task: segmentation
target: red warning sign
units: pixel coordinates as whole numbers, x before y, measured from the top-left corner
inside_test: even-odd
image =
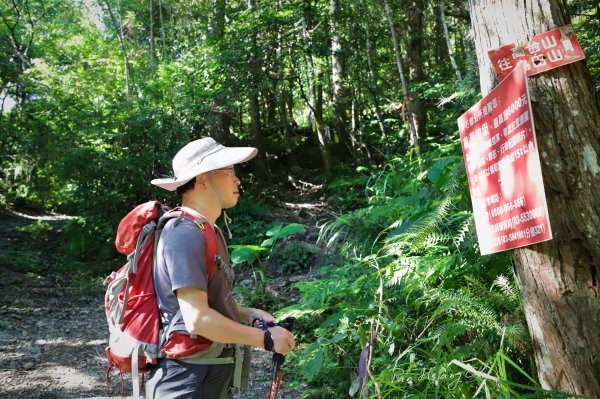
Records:
[[[483,255],[528,245],[552,239],[547,207],[527,85],[524,64],[519,64],[496,88],[459,118],[458,123],[468,178],[481,254]]]
[[[523,62],[526,70],[527,76],[531,76],[558,67],[581,60],[585,58],[584,54],[570,24],[565,26],[539,35],[534,36],[532,40],[526,44],[510,44],[488,52],[488,53],[500,82],[513,71],[519,62]]]

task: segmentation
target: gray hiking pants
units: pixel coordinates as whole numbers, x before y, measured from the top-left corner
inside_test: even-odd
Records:
[[[159,363],[157,368],[150,373],[145,389],[145,399],[230,399],[232,395],[229,387],[233,372],[233,364],[215,365],[192,364],[170,359],[162,359]]]

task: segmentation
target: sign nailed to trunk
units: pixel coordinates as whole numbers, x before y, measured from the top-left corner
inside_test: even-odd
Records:
[[[526,44],[510,44],[488,52],[498,78],[501,81],[507,77],[516,67],[519,62],[524,63],[527,76],[531,76],[558,67],[584,59],[585,57],[572,28],[570,24],[566,26],[556,29],[534,36],[530,42]]]
[[[524,63],[515,67],[512,73],[484,98],[459,118],[458,123],[468,178],[481,254],[483,255],[524,246],[547,240],[552,238],[538,152],[526,79]]]

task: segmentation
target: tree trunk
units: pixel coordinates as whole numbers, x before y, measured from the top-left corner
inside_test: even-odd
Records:
[[[441,0],[440,5],[441,25],[442,23],[444,35],[447,47],[450,60],[453,67],[455,71],[459,83],[462,83],[462,76],[454,55],[453,47],[451,43],[448,31],[447,23],[445,15],[445,1]]]
[[[322,117],[322,108],[321,111],[317,101],[316,87],[314,73],[314,68],[312,52],[312,10],[309,0],[303,0],[303,30],[304,38],[307,43],[307,48],[305,57],[307,66],[307,74],[309,86],[309,99],[308,103],[310,110],[310,120],[315,126],[318,137],[319,144],[319,148],[323,161],[326,174],[332,175],[332,167],[331,158],[325,137],[324,128],[325,126]]]
[[[275,61],[278,80],[275,80],[273,86],[273,101],[278,113],[278,123],[285,146],[285,156],[288,167],[295,165],[295,159],[294,154],[290,140],[292,134],[290,122],[288,118],[286,99],[289,95],[287,87],[287,78],[284,66],[283,48],[284,44],[283,33],[283,28],[280,26],[277,36],[277,44],[275,54]],[[282,7],[282,0],[277,0],[278,12]]]
[[[209,37],[219,39],[223,38],[224,33],[225,21],[225,0],[210,0],[209,32]]]
[[[150,54],[150,63],[151,69],[154,69],[154,29],[153,25],[154,13],[153,1],[155,0],[150,0],[150,7],[149,11],[150,15],[149,20],[150,25],[149,32]]]
[[[331,22],[331,64],[332,68],[331,81],[333,88],[333,125],[335,132],[335,144],[348,145],[347,132],[348,121],[345,91],[344,72],[344,65],[345,61],[339,29],[340,15],[340,0],[329,0],[329,10]]]
[[[206,117],[206,121],[208,129],[208,134],[218,142],[224,144],[228,144],[230,140],[230,134],[231,118],[230,114],[225,108],[227,104],[226,99],[217,95],[213,100],[212,106]],[[208,29],[208,36],[210,40],[214,42],[219,42],[223,39],[225,19],[225,0],[211,0],[210,3],[212,12],[209,14]],[[220,45],[217,43],[214,45]]]
[[[424,22],[425,5],[423,0],[412,0],[409,9],[408,16],[409,38],[408,52],[409,70],[409,81],[411,85],[423,82],[424,78],[423,65],[424,31],[425,27]],[[414,116],[414,120],[417,137],[425,137],[426,131],[427,115],[427,111],[424,103],[420,96],[413,93],[413,99],[408,104]]]
[[[163,60],[167,59],[166,58],[167,53],[166,48],[166,38],[164,26],[163,15],[163,6],[160,0],[158,0],[159,20],[160,24],[161,44],[161,52]]]
[[[402,65],[400,51],[393,19],[392,11],[388,0],[384,0],[385,9],[392,38],[395,57],[398,70],[401,81],[403,94],[404,98],[404,102],[407,102],[409,93]],[[411,107],[406,107],[406,116],[411,146],[415,149],[416,154],[419,159],[419,165],[421,165],[419,141],[411,109]]]
[[[373,64],[373,54],[371,40],[370,24],[368,18],[365,21],[365,36],[366,52],[369,75],[369,94],[370,94],[374,105],[376,117],[378,122],[378,125],[384,139],[387,138],[386,130],[381,113],[381,109],[379,101],[379,96],[377,84],[378,76]]]
[[[260,111],[258,94],[256,92],[249,95],[249,113],[251,121],[251,131],[254,139],[254,143],[258,150],[257,164],[259,175],[263,177],[266,171],[265,156],[265,148],[260,117]]]
[[[600,168],[598,164],[600,149],[600,115],[591,78],[584,62],[578,62],[528,78],[550,220],[554,234],[554,240],[514,250],[512,256],[522,296],[524,309],[533,343],[539,379],[543,388],[560,390],[575,394],[600,397],[600,236],[600,197],[597,192],[600,185]],[[563,2],[556,0],[540,2],[533,0],[470,0],[471,16],[480,71],[481,88],[485,96],[497,82],[487,51],[511,43],[526,43],[535,35],[569,23],[569,16]]]
[[[261,69],[261,63],[257,53],[258,49],[257,38],[257,32],[253,30],[250,40],[250,54],[249,61],[250,79],[251,79],[249,91],[249,111],[251,122],[251,131],[254,138],[254,143],[258,151],[257,164],[259,175],[264,177],[267,170],[266,161],[266,152],[260,116],[259,90]],[[254,0],[247,0],[247,8],[251,11],[254,7]]]
[[[125,87],[125,91],[128,107],[132,106],[131,105],[130,80],[132,85],[134,85],[130,67],[129,62],[127,50],[125,42],[125,38],[123,30],[122,18],[121,16],[121,21],[117,21],[116,17],[113,11],[109,0],[106,0],[105,3],[110,17],[115,29],[119,43],[120,43],[123,54],[124,73]],[[120,2],[118,2],[119,12],[122,16],[122,12]]]

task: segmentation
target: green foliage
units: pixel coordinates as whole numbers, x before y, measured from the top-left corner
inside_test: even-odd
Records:
[[[336,386],[334,397],[357,396],[359,355],[373,334],[373,354],[368,389],[375,398],[378,391],[384,398],[470,398],[485,394],[489,397],[564,397],[561,393],[543,391],[532,377],[536,373],[531,356],[532,349],[518,293],[510,270],[510,258],[506,253],[483,257],[479,255],[474,234],[463,160],[456,155],[458,141],[426,154],[425,171],[420,173],[417,162],[401,157],[395,158],[381,171],[374,171],[366,189],[368,206],[339,216],[322,227],[320,240],[333,250],[337,247],[349,260],[345,263],[321,269],[321,279],[294,284],[303,296],[300,302],[281,311],[281,316],[298,316],[302,351],[294,360],[300,369],[289,371],[312,386]],[[484,373],[479,374],[467,365],[474,362]]]
[[[596,97],[600,96],[600,40],[597,39],[600,35],[600,20],[598,17],[598,5],[591,1],[580,1],[574,0],[567,2],[570,13],[573,17],[573,27],[578,41],[583,49],[586,59],[586,63],[595,85]]]
[[[261,245],[229,245],[233,250],[231,254],[231,259],[235,266],[240,266],[244,263],[248,264],[259,273],[260,277],[260,283],[257,287],[261,297],[265,296],[267,284],[267,276],[266,269],[275,248],[275,243],[279,240],[285,240],[292,235],[305,232],[304,226],[296,223],[292,223],[285,226],[281,225],[274,226],[267,230],[265,234],[268,238],[263,241]],[[255,260],[258,264],[258,268],[254,268]]]
[[[276,252],[274,261],[279,269],[285,274],[295,274],[307,269],[311,266],[313,259],[316,254],[320,253],[320,248],[313,245],[297,241],[290,241]]]

